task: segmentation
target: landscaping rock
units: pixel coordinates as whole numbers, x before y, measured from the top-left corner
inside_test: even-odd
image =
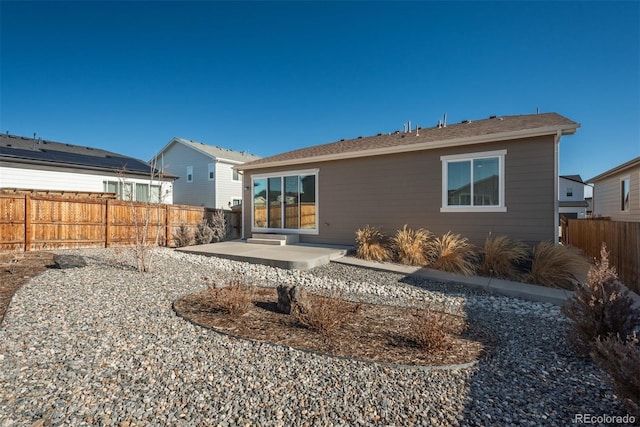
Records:
[[[61,269],[76,268],[86,267],[87,263],[83,257],[78,255],[62,254],[54,254],[53,260],[56,266]]]
[[[288,314],[292,314],[293,310],[292,303],[298,302],[299,296],[299,290],[297,286],[279,285],[277,288],[278,299],[277,306],[277,310],[282,313]]]

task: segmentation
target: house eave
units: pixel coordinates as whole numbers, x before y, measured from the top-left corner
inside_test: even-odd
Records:
[[[636,158],[617,166],[602,173],[590,179],[586,180],[586,182],[595,182],[609,177],[616,174],[637,166],[640,166],[640,157],[636,157]]]
[[[261,163],[255,165],[247,164],[237,166],[237,170],[251,170],[296,165],[300,164],[332,161],[364,157],[384,155],[453,147],[503,141],[514,139],[526,138],[550,135],[569,135],[574,134],[580,125],[576,123],[571,125],[553,126],[490,134],[469,137],[457,138],[440,141],[433,141],[415,144],[408,144],[395,146],[349,152],[326,155],[308,157],[286,160]]]

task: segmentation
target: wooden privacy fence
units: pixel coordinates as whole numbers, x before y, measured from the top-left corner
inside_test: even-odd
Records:
[[[103,199],[75,199],[30,195],[8,195],[0,194],[0,250],[20,250],[27,251],[47,249],[61,249],[91,247],[127,246],[135,245],[136,236],[142,236],[148,214],[147,242],[156,242],[162,246],[173,246],[173,235],[183,223],[190,227],[195,227],[204,217],[208,217],[213,210],[202,207],[179,205],[151,204]],[[238,219],[233,217],[240,214],[224,211],[228,222],[239,224]]]
[[[588,257],[599,259],[601,246],[604,241],[609,252],[609,263],[616,268],[620,280],[636,293],[640,293],[640,222],[631,222],[613,221],[605,219],[570,219],[562,221],[562,228],[563,242],[583,250]]]

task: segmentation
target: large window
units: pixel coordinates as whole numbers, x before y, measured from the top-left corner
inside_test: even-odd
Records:
[[[304,172],[295,172],[252,177],[253,187],[253,228],[258,229],[282,231],[289,230],[296,230],[313,233],[317,231],[317,199],[316,195],[317,175],[316,171]]]
[[[630,199],[629,201],[630,193],[630,177],[626,177],[621,180],[621,211],[625,212],[629,211],[629,207]]]
[[[116,181],[103,181],[104,192],[115,193],[120,200],[142,202],[161,203],[161,185],[150,185],[146,183],[136,183]]]
[[[506,211],[504,196],[504,158],[506,154],[506,150],[449,156],[441,156],[443,167],[443,198],[441,211],[445,212],[466,211]]]

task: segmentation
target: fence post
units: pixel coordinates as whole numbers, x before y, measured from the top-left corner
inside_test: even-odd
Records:
[[[166,204],[165,207],[165,247],[170,247],[170,237],[171,239],[170,230],[170,223],[169,219],[170,211],[170,205]]]
[[[31,236],[31,198],[29,194],[25,194],[25,212],[24,210],[25,219],[24,228],[25,226],[24,235],[24,251],[26,252],[30,250]]]
[[[105,209],[105,248],[109,248],[110,244],[110,223],[111,217],[109,212],[110,208],[109,201],[108,199],[105,199],[104,203]]]

